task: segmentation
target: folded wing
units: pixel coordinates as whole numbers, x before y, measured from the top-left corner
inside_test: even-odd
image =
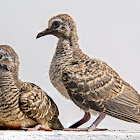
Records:
[[[21,94],[22,92],[20,99],[20,106],[24,113],[30,118],[31,118],[36,121],[44,127],[50,129],[48,128],[55,129],[60,129],[62,127],[61,123],[59,121],[58,117],[59,113],[56,105],[53,101],[41,88],[34,84],[30,83],[24,83],[24,85],[22,89],[21,90]],[[55,128],[54,124],[59,126],[56,127],[61,127],[59,128]],[[57,123],[59,124],[56,124]]]
[[[95,59],[88,59],[90,60],[83,61],[75,60],[71,62],[67,63],[67,64],[62,71],[63,75],[63,80],[62,78],[64,85],[65,85],[69,95],[74,102],[81,108],[86,111],[88,111],[91,109],[95,110],[99,112],[103,112],[114,117],[124,120],[132,122],[140,123],[140,96],[137,91],[127,83],[121,79],[119,75],[111,68],[105,63],[99,60]]]

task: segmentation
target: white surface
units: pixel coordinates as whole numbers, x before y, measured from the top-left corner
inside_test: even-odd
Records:
[[[126,131],[102,131],[84,132],[75,132],[57,131],[50,132],[38,131],[26,131],[28,132],[20,131],[0,131],[0,140],[114,140],[139,140],[140,138],[140,131],[132,131],[134,132]]]
[[[47,21],[53,16],[57,14],[64,13],[70,14],[74,19],[77,24],[78,33],[79,37],[79,43],[82,50],[90,56],[98,58],[106,62],[114,69],[119,73],[121,77],[131,84],[135,88],[140,92],[140,81],[139,83],[140,75],[140,26],[140,0],[69,0],[37,0],[39,1],[31,0],[25,0],[21,1],[17,0],[0,0],[0,44],[8,44],[13,47],[18,54],[20,59],[20,78],[24,81],[29,81],[37,84],[51,96],[57,104],[60,111],[60,119],[66,128],[67,127],[72,124],[76,121],[83,117],[83,113],[75,104],[70,101],[68,101],[60,95],[50,82],[48,72],[50,63],[54,53],[57,41],[57,37],[49,36],[43,37],[37,40],[36,39],[36,35],[41,31],[47,28]],[[110,117],[106,117],[100,124],[99,127],[118,130],[122,129],[129,130],[140,130],[140,126],[138,125],[125,122]],[[89,126],[97,117],[93,116],[90,122],[81,127]]]

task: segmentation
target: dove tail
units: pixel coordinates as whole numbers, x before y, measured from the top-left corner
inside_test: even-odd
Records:
[[[64,129],[64,128],[62,124],[58,118],[59,117],[55,116],[52,118],[53,119],[48,122],[52,125],[51,126],[50,128],[56,130],[60,130]]]

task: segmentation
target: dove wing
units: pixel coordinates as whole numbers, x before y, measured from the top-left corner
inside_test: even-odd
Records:
[[[99,112],[103,112],[109,115],[128,121],[140,123],[140,95],[135,91],[133,87],[132,87],[120,78],[120,76],[111,68],[105,63],[99,60],[95,59],[91,59],[84,61],[74,60],[66,64],[62,71],[62,79],[70,97],[75,103],[77,105],[81,108],[86,111],[88,111],[91,109],[95,110]]]
[[[34,84],[30,83],[24,83],[24,87],[21,90],[22,93],[20,99],[20,106],[24,113],[30,118],[31,118],[41,124],[47,125],[47,121],[48,123],[54,116],[58,117],[58,111],[57,107],[53,101],[41,88]]]

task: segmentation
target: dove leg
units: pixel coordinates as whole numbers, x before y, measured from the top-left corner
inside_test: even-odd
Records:
[[[98,129],[96,128],[99,123],[105,118],[106,114],[102,113],[100,113],[98,117],[92,124],[89,128],[88,126],[87,132],[88,131],[96,130],[99,131],[102,130],[100,131],[104,130],[108,130],[106,129]]]
[[[48,131],[52,131],[52,129],[47,129],[43,127],[41,127],[43,126],[39,124],[39,125],[34,126],[36,127],[30,128],[24,128],[22,129],[32,131],[41,130]]]
[[[97,119],[93,122],[91,126],[86,128],[67,128],[63,130],[68,131],[88,131],[89,132],[94,130],[95,131],[104,131],[108,129],[98,129],[96,128],[99,123],[104,119],[106,115],[104,113],[100,113]]]
[[[85,112],[84,117],[80,120],[74,124],[69,127],[70,128],[76,128],[87,122],[88,122],[91,117],[90,113],[89,112]]]

